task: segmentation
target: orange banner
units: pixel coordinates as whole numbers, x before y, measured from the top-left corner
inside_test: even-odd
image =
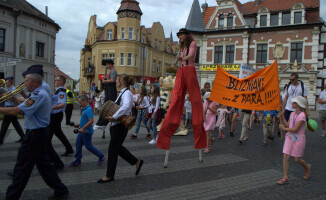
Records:
[[[275,60],[274,63],[268,67],[260,70],[246,78],[240,79],[229,74],[219,66],[217,70],[212,90],[210,97],[210,100],[225,105],[232,107],[243,109],[252,110],[280,110],[281,104],[278,74],[277,63]]]

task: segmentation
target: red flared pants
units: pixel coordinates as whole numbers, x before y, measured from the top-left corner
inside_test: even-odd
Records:
[[[196,70],[194,66],[188,66],[184,67],[180,67],[178,70],[175,82],[175,86],[170,105],[160,130],[157,142],[157,147],[159,148],[168,150],[170,147],[170,143],[171,137],[179,127],[182,117],[185,97],[186,91],[188,91],[190,98],[192,110],[192,122],[195,144],[195,149],[201,149],[206,147],[206,134],[203,125],[203,107],[201,97],[200,90],[196,73]]]

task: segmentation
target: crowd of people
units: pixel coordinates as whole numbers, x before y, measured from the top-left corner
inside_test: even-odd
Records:
[[[66,124],[76,126],[76,149],[75,160],[67,166],[72,167],[77,167],[82,165],[82,145],[99,158],[97,165],[101,166],[107,159],[107,170],[105,176],[99,179],[98,183],[106,183],[114,181],[118,155],[136,168],[135,175],[139,174],[144,161],[134,156],[123,144],[128,132],[128,128],[118,120],[123,116],[136,116],[136,127],[130,135],[130,139],[137,139],[142,122],[145,129],[149,144],[165,149],[169,149],[170,137],[176,132],[182,120],[185,127],[193,132],[195,139],[195,148],[200,149],[205,148],[204,153],[211,153],[213,142],[217,139],[221,140],[226,139],[226,126],[230,127],[229,137],[239,136],[238,144],[242,145],[248,141],[249,130],[258,127],[253,124],[260,124],[262,145],[266,146],[269,140],[274,141],[274,133],[277,129],[279,138],[283,135],[282,130],[286,132],[283,150],[283,169],[284,175],[276,184],[285,184],[289,182],[289,158],[294,157],[296,162],[304,168],[304,178],[309,179],[311,172],[311,165],[302,159],[306,145],[305,132],[306,123],[309,131],[314,131],[308,122],[309,111],[306,86],[300,81],[297,73],[291,74],[290,81],[281,92],[282,104],[279,110],[272,111],[268,110],[260,111],[249,110],[229,107],[210,100],[211,86],[210,82],[204,83],[204,88],[200,90],[194,66],[194,60],[196,56],[196,43],[187,29],[181,29],[177,34],[183,54],[177,56],[177,60],[182,62],[175,80],[175,84],[171,101],[166,110],[162,108],[166,101],[166,97],[160,95],[160,87],[159,83],[154,83],[148,92],[144,87],[134,88],[134,79],[125,75],[118,76],[113,60],[106,60],[102,62],[109,71],[102,82],[105,88],[102,92],[83,94],[78,97],[78,102],[81,107],[81,116],[79,124],[70,121],[75,99],[70,87],[64,88],[65,82],[65,76],[56,76],[55,81],[55,90],[52,94],[48,84],[42,81],[43,73],[42,65],[34,65],[28,68],[23,74],[29,96],[22,92],[22,98],[9,98],[0,110],[5,116],[1,126],[0,139],[1,145],[9,125],[12,122],[20,138],[21,146],[18,153],[17,160],[13,173],[8,174],[13,177],[13,183],[7,188],[6,199],[19,199],[27,183],[35,164],[42,177],[48,186],[54,189],[54,194],[48,198],[55,199],[69,195],[68,189],[61,181],[56,171],[63,168],[64,164],[52,146],[52,138],[55,134],[66,148],[62,156],[68,156],[74,153],[74,150],[61,129],[61,124],[64,112],[66,116]],[[96,148],[92,143],[92,135],[95,130],[102,130],[104,139],[106,127],[110,122],[110,140],[107,156]],[[120,107],[112,116],[100,116],[94,127],[94,114],[98,114],[102,106],[108,101],[112,101]],[[320,106],[320,119],[322,123],[322,137],[326,137],[325,123],[326,117],[326,86],[319,96],[318,102]],[[24,134],[17,120],[17,114],[25,114]],[[6,86],[9,92],[14,90],[13,84],[13,77],[6,77]],[[241,123],[241,130],[235,130],[236,123]],[[218,132],[217,136],[213,132]]]

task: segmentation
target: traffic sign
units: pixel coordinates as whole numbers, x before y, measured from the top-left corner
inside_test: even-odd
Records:
[[[96,89],[95,85],[94,87],[93,85],[91,88],[92,91],[95,91]]]
[[[95,83],[92,83],[92,86],[95,86]]]
[[[147,85],[150,85],[150,80],[147,80]]]

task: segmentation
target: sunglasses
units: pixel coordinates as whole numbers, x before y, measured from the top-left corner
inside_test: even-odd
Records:
[[[291,81],[297,80],[295,79],[288,79]]]

